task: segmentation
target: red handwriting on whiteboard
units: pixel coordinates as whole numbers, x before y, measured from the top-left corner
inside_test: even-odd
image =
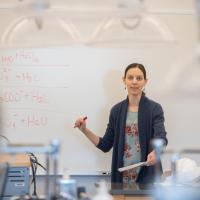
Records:
[[[0,92],[0,103],[15,103],[22,102],[20,103],[26,102],[42,104],[48,104],[50,101],[48,97],[42,94],[37,90],[31,91],[19,90],[15,91],[9,90],[2,90],[4,91]]]
[[[4,67],[0,69],[0,81],[7,82],[8,82],[10,78],[10,74],[9,74],[11,70],[10,68]]]
[[[47,125],[47,117],[41,116],[31,115],[29,115],[21,119],[21,122],[25,124],[25,126],[30,127],[42,127]]]
[[[29,114],[24,116],[20,116],[19,114],[13,114],[13,116],[5,122],[6,127],[9,128],[20,128],[18,127],[29,128],[46,127],[48,124],[48,120],[47,116],[33,114]]]
[[[40,81],[40,79],[37,75],[26,72],[24,72],[16,74],[16,78],[17,80],[26,82],[31,83]]]
[[[15,81],[15,80],[19,82],[20,81],[26,83],[35,83],[41,81],[41,78],[37,75],[30,72],[25,71],[21,72],[12,73],[12,69],[11,69],[7,67],[3,67],[1,68],[0,69],[0,81],[8,83],[11,80]]]
[[[14,52],[9,54],[3,55],[1,55],[0,59],[0,63],[6,65],[10,65],[20,63],[26,63],[35,64],[39,63],[39,58],[31,51],[22,50],[20,51]]]
[[[14,120],[10,119],[5,123],[7,128],[16,128],[16,122]]]

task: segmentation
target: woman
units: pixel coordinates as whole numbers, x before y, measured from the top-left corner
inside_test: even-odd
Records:
[[[156,161],[156,156],[151,144],[152,139],[159,138],[163,139],[167,145],[166,133],[164,125],[164,114],[161,105],[153,101],[146,97],[143,91],[147,83],[146,70],[142,64],[134,63],[127,66],[124,73],[123,81],[128,93],[128,95],[126,99],[113,106],[110,113],[109,120],[105,134],[103,137],[99,137],[86,127],[86,120],[82,118],[77,119],[74,126],[79,128],[95,146],[105,152],[107,152],[113,147],[111,178],[112,186],[124,186],[122,187],[130,186],[135,183],[144,184],[148,184],[153,182],[155,178],[155,175],[162,174],[161,162],[157,163],[157,167],[155,167]],[[118,168],[143,161],[147,161],[149,166],[144,166],[140,168],[133,169],[123,172],[119,172]]]

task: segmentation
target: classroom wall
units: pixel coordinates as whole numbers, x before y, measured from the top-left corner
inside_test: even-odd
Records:
[[[104,154],[94,147],[78,130],[73,127],[76,117],[87,116],[87,125],[98,135],[103,136],[108,120],[109,113],[112,106],[126,97],[122,78],[125,67],[132,62],[139,62],[144,64],[147,70],[148,84],[145,90],[147,96],[162,104],[165,114],[165,124],[168,135],[169,143],[168,148],[181,149],[189,146],[194,147],[198,146],[199,136],[199,129],[198,122],[200,110],[199,103],[199,94],[198,63],[193,57],[196,51],[197,39],[197,22],[194,14],[193,1],[168,1],[167,5],[165,1],[147,1],[146,6],[155,12],[154,17],[165,23],[174,37],[174,41],[169,43],[163,42],[156,43],[148,42],[133,42],[130,46],[121,45],[95,45],[79,44],[47,45],[48,39],[44,46],[40,45],[27,46],[26,34],[12,41],[18,41],[18,48],[10,43],[8,48],[3,48],[0,52],[0,89],[1,131],[12,143],[36,143],[49,144],[51,139],[58,138],[61,142],[61,150],[59,162],[59,172],[67,169],[74,173],[97,173],[110,170],[111,152]],[[15,15],[5,11],[0,13],[1,35]],[[169,168],[169,159],[163,161],[165,169]],[[37,38],[33,34],[31,38],[32,45]],[[20,34],[16,36],[21,36],[23,32],[20,28]],[[142,34],[144,30],[139,30],[138,34]],[[146,33],[151,28],[145,28]],[[77,24],[82,22],[77,20]],[[2,20],[7,18],[9,21]]]

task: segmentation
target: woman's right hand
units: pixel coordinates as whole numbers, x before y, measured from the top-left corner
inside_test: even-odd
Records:
[[[85,117],[83,118],[79,118],[75,121],[74,128],[79,128],[79,131],[80,129],[83,133],[86,129],[86,119],[88,118]]]
[[[86,116],[82,118],[79,118],[75,121],[74,128],[79,128],[79,130],[83,132],[86,137],[96,146],[99,144],[99,140],[100,140],[99,136],[98,136],[86,127],[86,122],[87,116]]]

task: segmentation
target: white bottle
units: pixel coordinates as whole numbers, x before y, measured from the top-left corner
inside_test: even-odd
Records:
[[[111,200],[114,198],[109,194],[106,184],[106,182],[102,180],[102,181],[99,182],[99,187],[97,189],[97,193],[93,198],[92,200]]]
[[[77,198],[77,194],[76,181],[73,179],[71,179],[68,173],[65,173],[64,177],[60,180],[60,195],[63,196],[64,199],[72,200],[76,200]]]

